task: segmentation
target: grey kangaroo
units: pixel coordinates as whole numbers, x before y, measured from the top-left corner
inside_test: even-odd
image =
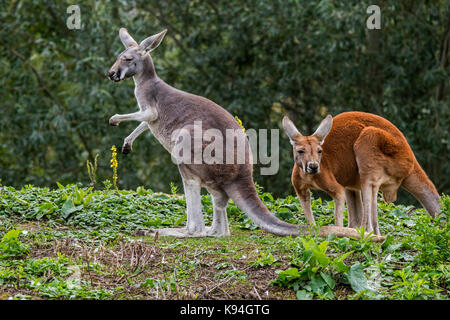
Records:
[[[188,132],[193,138],[195,122],[201,122],[203,130],[212,129],[222,132],[223,146],[227,145],[227,130],[234,130],[237,139],[245,140],[245,147],[242,151],[233,144],[231,152],[234,158],[240,152],[245,152],[245,163],[236,162],[232,163],[178,163],[178,168],[181,175],[186,199],[187,215],[186,227],[151,230],[137,230],[136,235],[151,235],[157,232],[162,236],[191,237],[214,236],[230,236],[226,210],[230,197],[242,211],[247,214],[254,223],[268,232],[281,236],[296,235],[309,232],[307,226],[296,226],[280,220],[273,215],[258,197],[253,180],[253,169],[249,144],[245,134],[233,116],[220,106],[205,98],[176,89],[167,84],[157,76],[152,59],[149,53],[158,47],[166,34],[166,30],[145,39],[139,44],[133,39],[125,28],[120,28],[119,36],[126,49],[118,55],[117,60],[109,71],[108,76],[111,80],[118,82],[132,76],[135,83],[135,94],[139,107],[139,112],[112,116],[108,122],[115,127],[122,121],[134,120],[140,122],[139,126],[125,139],[123,148],[125,152],[131,151],[133,140],[148,128],[170,154],[185,136],[181,137],[177,132]],[[206,227],[203,219],[200,190],[203,186],[211,194],[213,202],[213,221],[211,227]],[[325,236],[333,232],[337,236],[358,236],[354,229],[334,226],[320,228],[319,235]],[[209,145],[202,142],[201,148],[205,149]],[[190,155],[195,156],[193,148]],[[228,148],[223,147],[225,154]]]

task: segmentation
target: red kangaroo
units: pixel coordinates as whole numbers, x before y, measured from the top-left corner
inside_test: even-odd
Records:
[[[333,118],[329,115],[323,120],[314,134],[310,136],[302,136],[287,115],[283,119],[283,127],[293,146],[294,165],[292,175],[292,183],[299,198],[308,222],[315,223],[310,202],[310,189],[319,189],[325,191],[335,200],[335,224],[343,227],[343,212],[346,199],[349,215],[349,228],[365,226],[366,231],[379,235],[377,207],[377,194],[380,189],[386,202],[394,202],[397,197],[397,190],[401,186],[417,198],[432,217],[441,210],[439,193],[417,161],[412,150],[404,136],[391,122],[377,115],[361,112],[344,112]]]

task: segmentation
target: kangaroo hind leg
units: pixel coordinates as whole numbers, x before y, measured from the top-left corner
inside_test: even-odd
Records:
[[[390,156],[386,156],[386,151],[381,149],[388,149],[384,144],[387,133],[382,129],[371,127],[366,127],[361,133],[354,145],[354,150],[359,172],[363,202],[363,212],[361,226],[365,227],[367,232],[372,232],[377,235],[380,234],[378,222],[377,199],[377,195],[380,187],[387,178],[386,174],[389,169],[394,165],[391,160]]]
[[[357,228],[361,227],[363,212],[363,205],[361,195],[361,191],[352,190],[346,189],[345,191],[346,199],[348,210],[348,226],[351,228]]]
[[[200,189],[201,187],[199,182],[194,179],[187,179],[183,177],[183,183],[186,200],[187,222],[186,227],[178,228],[150,229],[152,230],[139,230],[135,232],[135,235],[142,235],[146,236],[153,235],[157,233],[161,236],[188,237],[203,237],[207,235],[202,212]]]
[[[230,236],[229,226],[228,222],[226,209],[228,204],[229,197],[224,192],[212,190],[209,190],[211,195],[213,203],[213,221],[211,227],[206,227],[206,234],[209,236],[215,236],[219,237],[224,236]]]

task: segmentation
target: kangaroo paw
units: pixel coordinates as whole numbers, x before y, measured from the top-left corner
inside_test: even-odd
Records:
[[[118,126],[119,124],[119,120],[117,119],[117,115],[112,116],[109,120],[109,124],[112,126]]]
[[[129,144],[124,144],[122,148],[122,152],[123,154],[127,154],[131,152],[132,150],[132,146]]]

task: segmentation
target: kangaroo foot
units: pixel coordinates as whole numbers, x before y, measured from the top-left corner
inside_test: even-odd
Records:
[[[206,227],[206,234],[207,236],[216,237],[230,236],[230,233],[228,229],[224,230],[222,230],[218,228],[210,227]]]

